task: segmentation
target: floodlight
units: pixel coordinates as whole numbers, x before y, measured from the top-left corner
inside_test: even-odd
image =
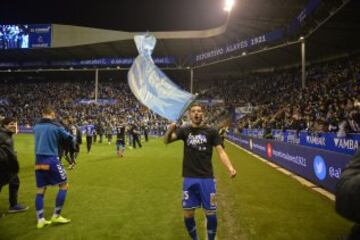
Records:
[[[225,2],[224,11],[229,12],[231,11],[235,3],[235,0],[225,0]]]

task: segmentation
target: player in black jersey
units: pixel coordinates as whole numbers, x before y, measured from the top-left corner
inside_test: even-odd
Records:
[[[120,158],[124,156],[125,146],[125,124],[123,123],[117,126],[116,127],[116,146],[117,156]]]
[[[185,225],[189,234],[193,240],[197,240],[196,226],[194,216],[195,208],[203,207],[207,220],[207,230],[208,240],[215,240],[217,226],[216,207],[216,189],[212,163],[211,161],[213,148],[214,146],[221,161],[228,170],[231,178],[235,177],[237,173],[221,144],[222,142],[217,130],[203,125],[203,110],[201,105],[193,104],[189,111],[191,125],[185,127],[177,128],[175,123],[170,125],[165,135],[164,140],[165,144],[178,140],[184,140],[183,175],[184,179],[183,184],[183,204]]]

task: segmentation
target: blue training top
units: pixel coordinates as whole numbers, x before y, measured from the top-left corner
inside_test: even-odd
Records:
[[[48,119],[41,119],[40,122],[35,125],[33,129],[35,136],[35,153],[36,155],[59,156],[59,146],[63,141],[68,142],[73,142],[73,136],[65,130],[63,126],[56,122],[52,120]]]

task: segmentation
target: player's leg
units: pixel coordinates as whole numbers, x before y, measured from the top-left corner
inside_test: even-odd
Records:
[[[198,239],[197,234],[196,228],[195,215],[195,211],[194,209],[190,209],[186,210],[184,208],[184,222],[187,230],[192,240],[196,240]]]
[[[120,146],[120,151],[121,157],[124,157],[125,147],[126,149],[125,142],[126,141],[122,141],[121,145]]]
[[[52,223],[50,222],[52,221],[47,221],[44,216],[44,196],[46,191],[46,187],[38,187],[37,190],[35,201],[36,214],[37,218],[37,228],[40,229]],[[41,184],[41,180],[40,181],[38,180],[42,178],[38,176],[40,175],[44,175],[40,173],[41,174],[37,174],[37,185]]]
[[[80,151],[80,145],[78,144],[76,144],[76,149],[74,153],[74,161],[76,165],[76,159],[78,158]]]
[[[132,134],[128,133],[128,143],[129,149],[132,149],[133,142],[132,138]]]
[[[136,140],[135,137],[136,139],[135,135],[132,135],[132,145],[135,150],[136,146]]]
[[[50,165],[46,164],[38,164],[36,165],[35,166],[35,174],[37,190],[35,200],[35,205],[37,221],[37,228],[40,229],[50,224],[51,222],[46,220],[44,216],[44,197],[46,190],[46,186],[51,184],[49,180],[51,175],[50,170]],[[43,160],[40,156],[36,156],[37,160],[39,160],[43,161],[44,159]]]
[[[87,138],[87,148],[88,154],[90,152],[92,144],[92,138],[93,137],[89,136]]]
[[[217,207],[216,196],[216,184],[215,179],[207,178],[209,179],[202,179],[201,182],[201,200],[203,207],[205,210],[205,214],[207,221],[207,232],[208,240],[214,240],[216,235],[217,229],[217,220],[216,211]]]
[[[69,165],[70,163],[69,169],[73,169],[75,166],[75,151],[72,149],[70,149],[69,152]]]
[[[207,232],[208,240],[214,240],[216,235],[217,229],[217,219],[216,210],[205,210],[205,214],[207,221]]]
[[[8,212],[10,213],[14,213],[23,212],[29,209],[29,207],[27,206],[22,206],[22,205],[18,203],[18,192],[20,185],[20,180],[17,174],[10,180],[9,185],[9,202],[10,206]]]
[[[141,140],[141,135],[137,135],[137,141],[140,149],[142,147]],[[140,138],[140,139],[139,140],[139,138]]]
[[[188,233],[192,240],[198,240],[197,235],[195,217],[194,219],[195,208],[201,207],[200,206],[200,196],[198,191],[198,187],[197,180],[192,178],[184,178],[183,185],[183,198],[182,203],[184,211],[184,220],[185,226],[188,232]]]
[[[120,158],[121,157],[120,154],[120,144],[118,140],[117,139],[116,146],[116,152],[118,157]]]
[[[61,216],[61,212],[63,208],[65,201],[67,193],[68,188],[68,184],[65,182],[60,184],[59,185],[59,190],[56,199],[55,203],[55,207],[53,215],[51,219],[52,222],[55,223],[68,223],[72,220],[68,219],[67,219]]]
[[[64,156],[65,160],[69,163],[70,166],[72,163],[70,155],[70,148],[69,150],[70,146],[67,146],[64,151]]]
[[[65,218],[60,215],[64,205],[67,193],[68,188],[66,171],[65,170],[63,166],[59,163],[53,163],[51,166],[51,174],[52,172],[51,180],[51,184],[53,185],[57,185],[60,187],[59,188],[55,202],[55,207],[51,221],[54,223],[69,223],[70,221],[71,220]]]

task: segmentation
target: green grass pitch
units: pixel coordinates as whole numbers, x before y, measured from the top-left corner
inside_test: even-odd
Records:
[[[0,218],[0,239],[9,240],[13,239],[48,240],[87,239],[156,240],[181,240],[188,239],[183,223],[181,203],[182,187],[181,169],[182,165],[182,143],[180,142],[165,146],[159,138],[143,144],[143,149],[126,150],[126,157],[121,159],[116,158],[114,145],[94,143],[92,151],[88,156],[83,143],[77,167],[73,170],[67,171],[70,187],[62,215],[73,219],[69,225],[53,226],[40,230],[35,229],[36,223],[34,205],[35,193],[33,139],[33,135],[19,135],[14,138],[21,166],[20,178],[21,184],[19,199],[21,203],[32,206],[28,212],[10,215]],[[275,170],[253,157],[227,143],[226,149],[238,172],[238,178],[231,180],[216,156],[213,161],[217,179],[218,197],[218,240],[226,239],[231,240],[301,240],[324,240],[337,239],[349,231],[351,224],[334,213],[334,203]],[[51,217],[57,188],[51,186],[45,195],[45,214],[47,218]],[[5,186],[0,194],[0,213],[6,212],[8,205],[8,190]],[[205,239],[204,218],[201,210],[197,210],[197,227],[201,239]]]

